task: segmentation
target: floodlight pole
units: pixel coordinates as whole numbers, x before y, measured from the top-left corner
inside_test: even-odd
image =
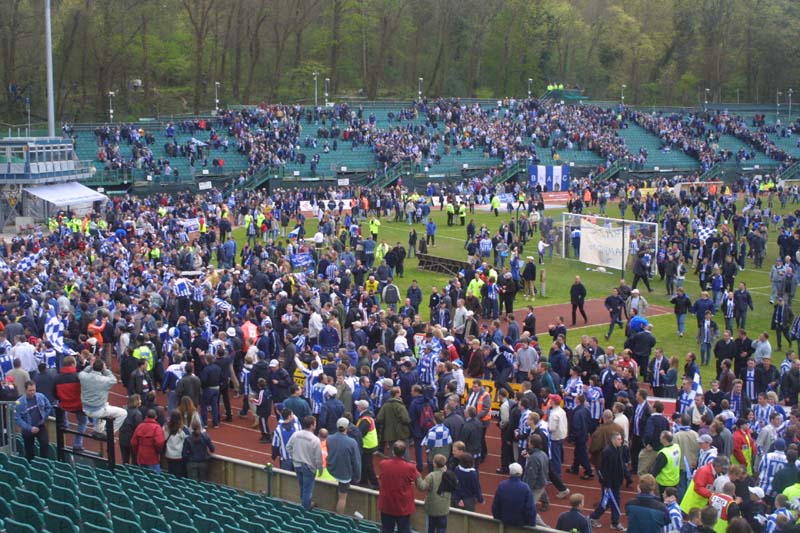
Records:
[[[780,118],[780,97],[782,96],[782,92],[780,90],[776,90],[776,118]]]
[[[325,99],[325,103],[326,109],[328,105],[329,91],[330,78],[325,78],[325,94],[324,92]]]
[[[528,99],[531,99],[532,93],[531,89],[532,81],[533,81],[532,78],[528,78],[527,83],[528,81],[527,91]]]
[[[216,83],[215,81],[215,114],[219,115],[219,103],[220,103],[218,94],[221,83],[217,81]]]
[[[793,89],[791,88],[787,90],[788,96],[788,112],[789,118],[787,119],[791,121],[792,111],[792,101]]]
[[[424,78],[420,77],[418,79],[418,99],[420,103],[422,100],[422,87],[423,79]]]
[[[53,66],[52,53],[51,9],[51,0],[45,0],[45,14],[46,60],[47,96],[48,137],[55,137],[55,123],[54,100]]]
[[[311,74],[313,74],[314,82],[314,103],[316,109],[318,106],[318,78],[319,72],[315,71]]]
[[[113,123],[114,112],[113,109],[113,99],[115,95],[116,94],[112,91],[111,90],[108,94],[109,102],[109,123]]]

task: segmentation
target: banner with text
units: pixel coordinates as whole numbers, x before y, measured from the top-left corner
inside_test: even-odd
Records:
[[[528,166],[529,174],[530,185],[535,187],[537,184],[541,186],[543,191],[553,192],[554,191],[566,191],[569,189],[570,175],[570,167],[566,165],[557,165],[553,166],[547,165],[532,165]]]
[[[610,221],[605,225],[602,219],[591,220],[583,217],[580,224],[580,261],[586,263],[609,268],[619,269],[622,264],[624,250],[628,249],[628,236],[619,225],[612,225]]]

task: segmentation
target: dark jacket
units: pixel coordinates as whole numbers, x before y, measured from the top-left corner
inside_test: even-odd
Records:
[[[669,430],[669,421],[665,416],[654,414],[648,418],[643,437],[643,445],[650,445],[655,450],[659,450],[663,447],[660,441],[661,432]]]
[[[183,454],[183,458],[190,462],[203,462],[210,458],[210,454],[215,451],[215,447],[209,436],[206,432],[202,432],[196,437],[193,435],[187,436],[184,442]]]
[[[465,449],[474,456],[477,457],[481,455],[481,438],[483,430],[483,425],[477,418],[472,418],[466,420],[462,428],[460,436],[465,445]]]
[[[585,405],[579,405],[573,410],[571,422],[569,425],[569,438],[574,442],[581,442],[586,443],[589,436],[591,425],[591,413]]]
[[[176,384],[176,395],[180,398],[187,396],[191,398],[195,406],[199,408],[202,389],[201,381],[195,374],[187,374]]]
[[[119,437],[119,444],[122,446],[131,446],[131,440],[134,433],[139,424],[143,421],[144,417],[139,408],[127,408],[128,415],[120,428],[118,435]]]
[[[622,447],[617,448],[612,444],[610,444],[602,451],[600,473],[602,486],[610,488],[620,488],[625,475],[625,470]]]
[[[509,526],[533,526],[536,522],[536,510],[531,489],[518,477],[512,477],[500,483],[496,490],[492,505],[492,514],[494,518]]]
[[[626,504],[625,509],[628,520],[628,529],[632,532],[637,532],[658,531],[664,526],[670,524],[669,514],[665,504],[659,500],[656,495],[645,493],[640,493]]]
[[[328,430],[330,435],[337,432],[336,422],[344,415],[344,406],[341,401],[334,397],[331,397],[321,405],[319,415],[319,428],[324,428]]]

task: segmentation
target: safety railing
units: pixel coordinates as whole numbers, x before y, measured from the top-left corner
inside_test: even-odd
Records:
[[[0,403],[0,450],[8,454],[15,454],[17,451],[16,446],[17,444],[15,436],[16,432],[14,417],[14,409],[17,402],[9,401],[4,401]]]
[[[71,428],[67,423],[66,412],[59,407],[55,407],[56,427],[56,445],[58,460],[65,461],[68,454],[74,457],[82,457],[97,462],[105,463],[108,468],[113,470],[117,463],[116,458],[116,449],[114,437],[114,426],[112,418],[101,419],[105,421],[105,432],[84,433]],[[73,447],[67,448],[65,435],[82,435],[84,439],[101,442],[99,453],[94,453],[77,449]],[[102,452],[105,447],[105,454]]]

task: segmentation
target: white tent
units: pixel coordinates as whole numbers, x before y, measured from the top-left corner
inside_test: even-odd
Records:
[[[77,182],[67,182],[48,185],[25,187],[25,191],[57,207],[74,206],[90,203],[96,201],[107,200],[107,196],[101,193],[95,191]]]

